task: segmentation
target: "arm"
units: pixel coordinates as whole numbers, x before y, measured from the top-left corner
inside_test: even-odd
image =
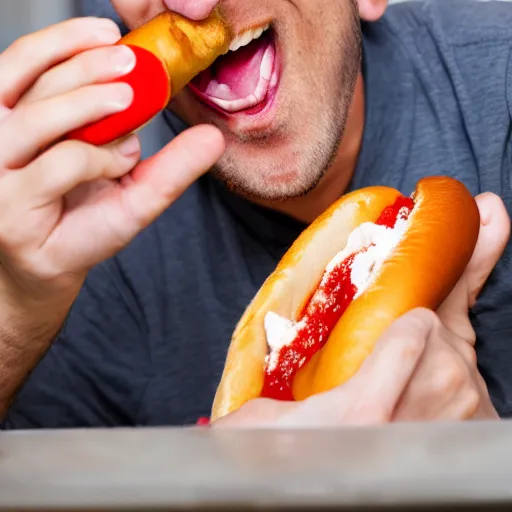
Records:
[[[129,244],[138,233],[154,221],[194,181],[212,166],[222,153],[224,145],[221,134],[214,127],[200,126],[184,132],[159,153],[140,163],[140,143],[135,135],[102,147],[66,139],[65,134],[129,107],[133,99],[133,90],[125,83],[107,83],[130,72],[135,64],[134,53],[125,47],[109,46],[119,40],[119,30],[112,21],[92,18],[71,20],[21,38],[0,55],[0,224],[0,416],[5,413],[14,395],[29,373],[47,351],[59,331],[91,268],[112,257]],[[74,335],[78,321],[74,313],[59,340]],[[52,351],[45,359],[45,365],[56,357]]]
[[[61,328],[69,307],[70,302],[64,299],[59,305],[51,303],[49,307],[42,303],[27,304],[28,300],[22,305],[10,305],[2,308],[0,315],[0,375],[0,421],[4,416],[12,399],[26,377],[44,355]]]
[[[145,388],[149,372],[146,368],[148,344],[142,317],[143,313],[137,305],[137,301],[118,262],[114,259],[95,267],[90,273],[73,307],[65,324],[50,349],[22,387],[7,413],[2,428],[7,429],[115,426],[130,426],[137,423],[137,413]]]

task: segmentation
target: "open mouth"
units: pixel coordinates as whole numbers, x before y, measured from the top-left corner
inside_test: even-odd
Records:
[[[245,31],[234,39],[227,54],[218,58],[212,66],[197,76],[189,85],[189,89],[204,103],[223,114],[233,114],[242,112],[246,114],[254,114],[260,112],[271,103],[276,93],[279,79],[279,70],[274,31],[267,25],[256,29]]]

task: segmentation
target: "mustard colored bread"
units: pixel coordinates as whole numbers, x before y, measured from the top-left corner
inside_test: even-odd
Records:
[[[166,11],[144,25],[126,35],[118,44],[122,44],[139,47],[149,51],[162,62],[168,74],[170,81],[170,95],[174,96],[181,90],[197,75],[212,65],[218,57],[228,52],[233,35],[217,7],[207,19],[200,21],[192,21],[178,14]]]
[[[133,102],[126,110],[106,117],[70,133],[68,138],[96,145],[107,144],[139,130],[149,122],[168,105],[171,98],[181,91],[195,76],[212,65],[217,58],[228,51],[233,35],[217,9],[204,21],[191,21],[175,13],[165,12],[123,37],[117,44],[129,46],[136,56],[136,67],[128,74],[115,81],[129,84],[134,92]]]
[[[445,176],[421,179],[413,196],[414,205],[406,231],[368,289],[351,303],[331,333],[326,343],[296,375],[292,386],[294,399],[299,400],[342,384],[355,374],[379,338],[395,319],[417,306],[436,309],[447,296],[461,276],[471,257],[478,237],[480,220],[475,200],[460,182]],[[272,311],[292,320],[296,320],[319,283],[328,264],[335,255],[344,248],[351,231],[364,222],[375,222],[386,207],[393,204],[400,195],[397,190],[384,187],[368,187],[343,196],[301,234],[263,285],[243,315],[233,334],[224,370],[212,408],[212,421],[237,410],[245,403],[260,396],[263,388],[265,360],[268,349],[263,319],[268,311]]]

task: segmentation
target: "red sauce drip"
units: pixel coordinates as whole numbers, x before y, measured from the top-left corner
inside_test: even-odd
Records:
[[[209,426],[210,424],[210,418],[206,417],[201,417],[197,420],[196,425],[199,426]]]
[[[282,348],[278,354],[277,363],[271,368],[266,366],[262,397],[286,401],[293,401],[292,388],[293,380],[296,374],[315,354],[326,342],[332,330],[350,304],[357,292],[356,286],[351,282],[350,270],[354,259],[358,253],[354,253],[333,269],[326,279],[322,281],[309,301],[300,317],[304,322],[304,326],[300,327],[293,342]],[[393,228],[398,218],[407,218],[414,206],[413,200],[403,196],[399,196],[393,205],[388,206],[383,211],[375,223],[386,227]],[[311,300],[320,292],[328,299],[324,301]],[[360,252],[367,250],[363,248]]]
[[[414,202],[411,198],[403,196],[398,196],[394,204],[389,206],[384,209],[379,217],[375,223],[376,224],[385,226],[390,228],[394,227],[398,218],[403,216],[404,218],[408,218],[407,217],[414,206]]]
[[[149,121],[163,109],[169,100],[170,90],[169,76],[162,62],[154,55],[144,48],[128,45],[135,54],[136,58],[136,66],[131,72],[111,82],[123,82],[128,84],[133,88],[134,98],[132,104],[125,110],[106,117],[71,132],[67,138],[77,140],[95,145],[102,145],[110,143],[138,129]]]

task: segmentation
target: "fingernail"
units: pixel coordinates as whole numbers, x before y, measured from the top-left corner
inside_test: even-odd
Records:
[[[132,71],[135,66],[136,62],[136,58],[134,52],[130,48],[126,46],[121,45],[112,48],[110,58],[113,65],[116,73],[123,74],[127,74]]]
[[[122,83],[117,83],[105,85],[105,87],[109,87],[109,102],[115,112],[120,111],[126,110],[132,104],[134,96],[134,92],[132,88],[129,84],[124,83],[120,82]]]
[[[132,157],[140,152],[140,141],[136,135],[131,135],[118,146],[118,150],[120,154],[126,157]]]

